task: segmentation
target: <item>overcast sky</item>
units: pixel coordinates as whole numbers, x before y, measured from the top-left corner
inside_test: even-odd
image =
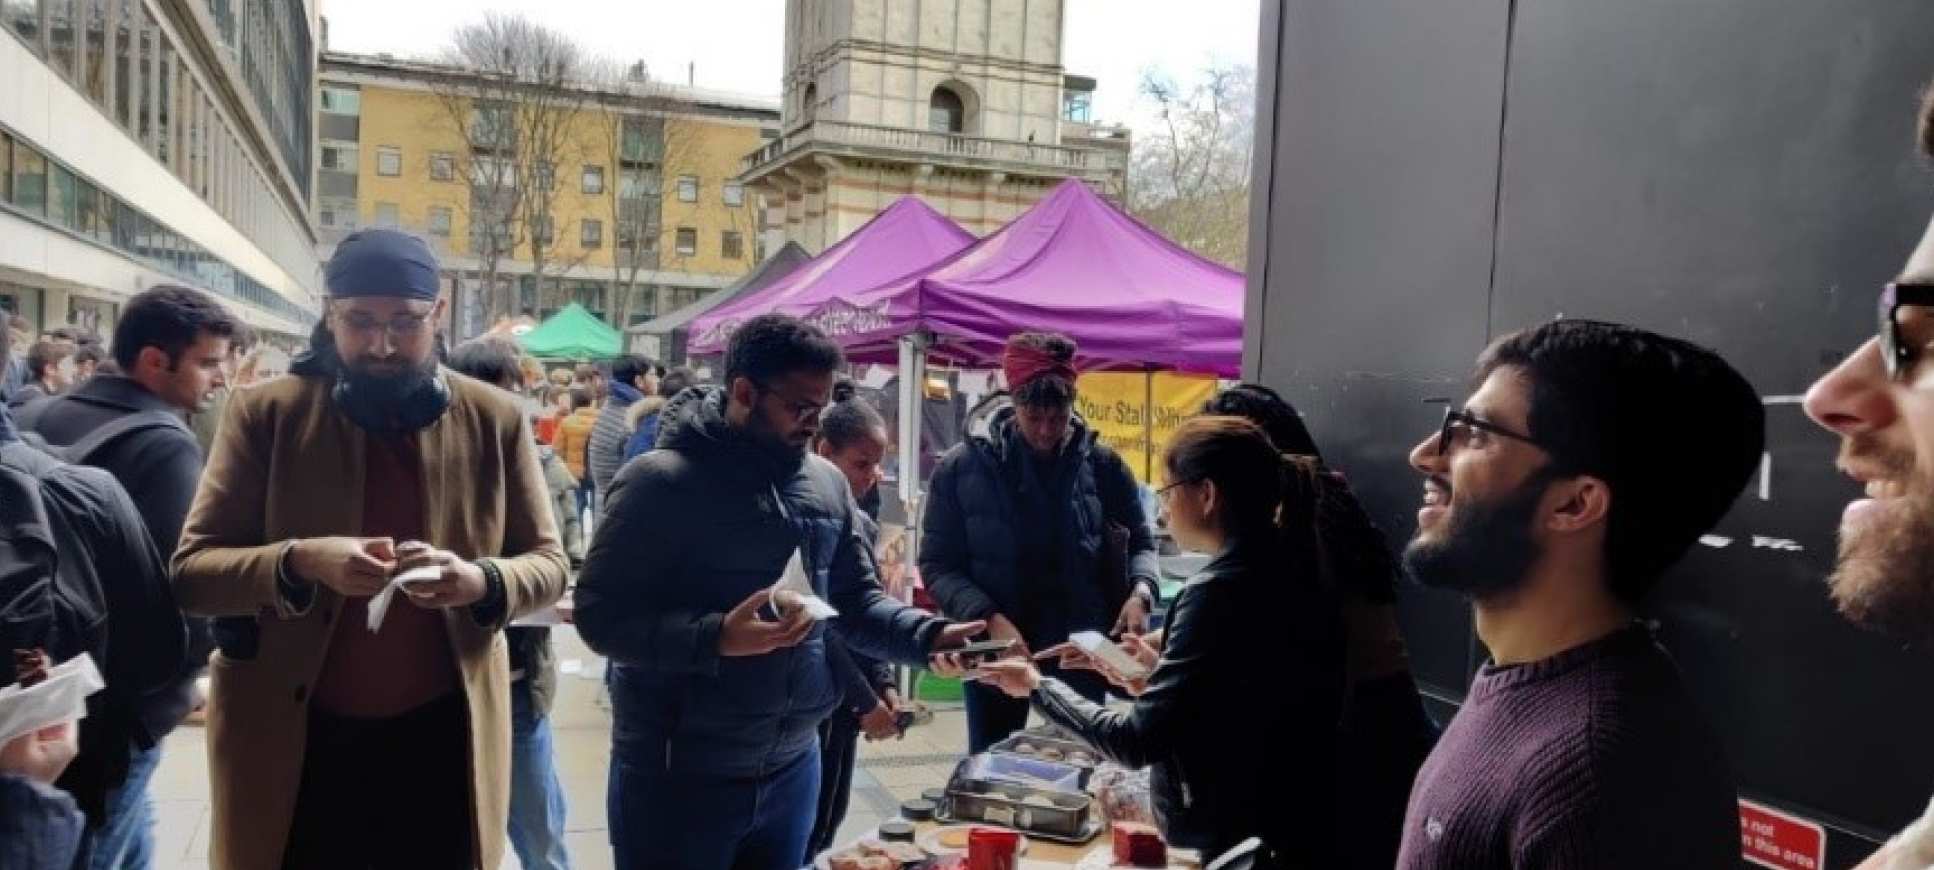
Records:
[[[572,35],[594,51],[625,61],[643,59],[657,77],[684,83],[690,63],[695,65],[698,86],[777,97],[783,58],[783,0],[321,0],[321,12],[329,21],[331,49],[432,58],[441,50],[453,25],[480,17],[485,10],[521,12]],[[1148,120],[1147,104],[1137,98],[1135,85],[1142,69],[1153,66],[1181,79],[1210,62],[1254,64],[1260,0],[1067,0],[1065,66],[1069,72],[1096,77],[1096,119],[1144,126]]]

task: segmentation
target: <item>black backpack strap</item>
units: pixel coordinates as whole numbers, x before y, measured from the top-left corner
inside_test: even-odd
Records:
[[[77,442],[58,448],[59,456],[71,464],[87,464],[89,458],[105,446],[126,435],[155,428],[177,428],[192,435],[191,431],[174,413],[158,410],[149,410],[129,414],[115,419],[96,429]]]

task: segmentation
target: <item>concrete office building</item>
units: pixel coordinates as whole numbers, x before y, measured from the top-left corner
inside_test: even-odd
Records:
[[[307,206],[312,186],[316,9],[313,0],[0,0],[0,246],[0,309],[24,317],[35,331],[71,324],[109,336],[122,302],[157,283],[187,284],[215,293],[274,342],[287,345],[306,335],[319,309],[320,270]]]
[[[850,233],[900,196],[915,193],[974,233],[989,233],[1036,202],[1064,178],[1081,177],[1107,196],[1119,197],[1124,190],[1129,142],[1126,130],[1092,125],[1089,115],[1095,80],[1066,74],[1062,67],[1063,0],[787,0],[783,135],[745,158],[741,177],[783,208],[785,236],[816,253]]]

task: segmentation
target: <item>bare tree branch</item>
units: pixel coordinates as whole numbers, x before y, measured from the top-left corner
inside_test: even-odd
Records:
[[[1186,89],[1157,69],[1144,70],[1139,87],[1142,97],[1156,105],[1162,125],[1151,135],[1138,136],[1130,171],[1130,211],[1192,251],[1239,268],[1246,258],[1250,161],[1253,130],[1253,69],[1237,66],[1209,66]]]

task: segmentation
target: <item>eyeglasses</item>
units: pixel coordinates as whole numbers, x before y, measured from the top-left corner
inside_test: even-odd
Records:
[[[1191,478],[1172,482],[1156,490],[1157,499],[1166,499],[1170,492],[1182,486],[1200,482],[1201,478]]]
[[[417,337],[425,331],[429,320],[429,315],[397,315],[385,321],[358,313],[347,313],[340,316],[341,323],[349,330],[360,335],[370,335],[380,330],[386,331],[392,339],[404,339]]]
[[[1438,438],[1437,453],[1440,457],[1447,454],[1453,442],[1467,443],[1476,431],[1518,441],[1538,448],[1548,453],[1556,453],[1551,448],[1531,436],[1482,419],[1463,410],[1457,409],[1446,404],[1444,416]],[[1449,400],[1437,399],[1426,401],[1447,403]]]
[[[763,396],[769,395],[777,398],[785,407],[788,413],[798,420],[805,420],[818,416],[827,406],[824,402],[816,400],[797,400],[765,383],[753,381],[753,385],[756,391]]]
[[[1879,299],[1878,312],[1882,358],[1889,378],[1898,381],[1905,380],[1916,363],[1928,341],[1911,341],[1903,335],[1898,310],[1904,306],[1934,306],[1934,284],[1910,283],[1892,283],[1885,287]]]

